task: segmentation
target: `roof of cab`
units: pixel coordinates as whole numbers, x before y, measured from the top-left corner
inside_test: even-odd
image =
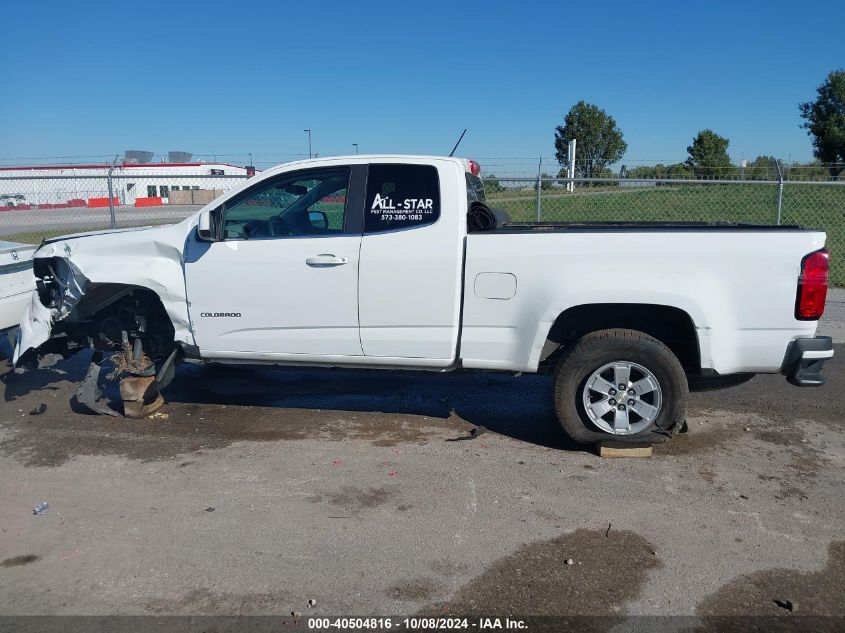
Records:
[[[460,165],[469,172],[469,160],[464,158],[444,156],[424,155],[380,154],[356,154],[355,155],[329,156],[312,158],[289,162],[274,166],[261,172],[264,175],[292,167],[316,166],[340,162],[356,164],[364,163],[374,160],[382,161],[387,160],[392,160],[400,162],[411,160],[428,160],[449,161]]]

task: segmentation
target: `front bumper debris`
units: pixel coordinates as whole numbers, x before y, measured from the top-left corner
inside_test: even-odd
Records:
[[[832,337],[826,336],[818,336],[814,338],[800,338],[791,342],[786,354],[782,371],[788,382],[796,386],[805,387],[816,387],[825,384],[825,379],[821,372],[825,361],[833,357],[834,353]]]

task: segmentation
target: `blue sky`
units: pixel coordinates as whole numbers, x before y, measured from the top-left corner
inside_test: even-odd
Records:
[[[553,131],[571,105],[584,98],[614,115],[629,145],[624,163],[680,161],[696,131],[708,127],[731,139],[729,151],[735,160],[766,154],[803,161],[811,159],[811,142],[799,125],[798,101],[810,99],[828,71],[845,66],[840,13],[832,2],[600,2],[370,2],[156,1],[142,2],[6,2],[0,9],[4,43],[0,63],[0,158],[4,164],[59,161],[16,159],[113,154],[132,148],[153,150],[159,155],[176,148],[244,163],[248,151],[260,162],[282,162],[308,150],[304,127],[313,129],[314,151],[323,154],[351,153],[355,142],[362,152],[447,153],[463,128],[469,128],[459,155],[519,163],[519,157],[554,156]]]

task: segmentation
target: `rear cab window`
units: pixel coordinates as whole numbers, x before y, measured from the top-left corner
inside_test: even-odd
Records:
[[[364,226],[364,232],[371,233],[424,226],[435,223],[440,218],[440,206],[439,177],[436,167],[429,165],[397,164],[370,164],[368,174]]]
[[[478,177],[469,172],[466,172],[467,204],[469,208],[474,202],[486,203],[486,198],[484,190],[483,181]]]

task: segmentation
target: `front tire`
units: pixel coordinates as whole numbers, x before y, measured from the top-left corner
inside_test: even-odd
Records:
[[[639,443],[657,443],[665,441],[679,432],[685,419],[688,394],[688,385],[685,373],[678,359],[666,345],[642,332],[624,329],[610,329],[590,333],[578,340],[559,362],[555,374],[555,408],[558,419],[565,432],[576,442],[586,444],[607,441]]]

